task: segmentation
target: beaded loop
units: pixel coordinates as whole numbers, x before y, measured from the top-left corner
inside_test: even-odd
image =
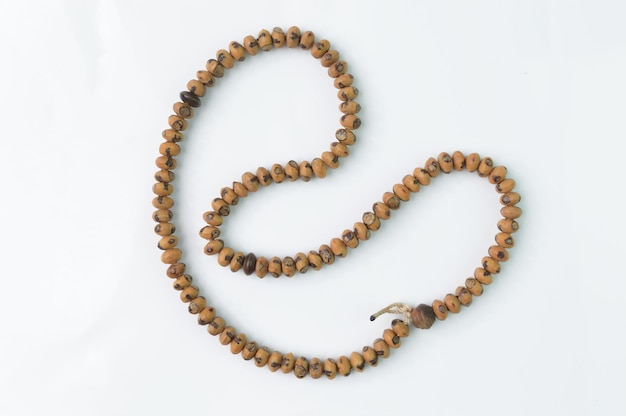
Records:
[[[496,165],[491,158],[474,153],[466,155],[459,151],[451,153],[442,152],[408,174],[367,211],[358,222],[315,250],[283,257],[242,252],[230,247],[220,237],[220,227],[241,199],[270,185],[299,180],[305,182],[326,176],[328,170],[339,167],[339,159],[349,156],[349,147],[356,142],[355,130],[359,128],[361,105],[355,101],[359,93],[347,64],[327,40],[316,40],[313,33],[294,26],[285,31],[280,28],[260,31],[256,37],[248,35],[240,42],[234,41],[216,53],[215,59],[208,59],[205,69],[197,71],[196,78],[188,82],[168,119],[169,128],[162,132],[164,142],[160,144],[153,190],[156,196],[151,203],[157,211],[152,212],[162,262],[168,265],[166,275],[173,280],[173,287],[180,292],[180,298],[201,325],[206,325],[208,333],[214,336],[233,353],[273,372],[292,373],[298,378],[335,378],[337,374],[344,376],[378,365],[379,359],[389,357],[391,350],[401,346],[401,339],[409,335],[410,324],[416,328],[425,329],[470,305],[501,270],[502,263],[507,261],[514,242],[512,234],[520,228],[517,219],[523,214],[518,205],[522,197],[514,190],[516,184],[504,166]],[[372,321],[384,313],[401,314],[403,319],[395,319],[371,345],[335,358],[306,358],[290,352],[285,354],[260,345],[227,324],[195,286],[182,261],[183,255],[172,219],[174,215],[172,211],[176,160],[188,123],[210,87],[230,69],[248,56],[283,47],[306,50],[322,65],[332,79],[339,98],[340,126],[329,149],[310,161],[279,163],[244,173],[239,181],[221,189],[219,196],[212,201],[211,210],[204,213],[203,218],[207,224],[198,234],[208,242],[204,248],[205,254],[215,256],[219,265],[263,279],[267,275],[292,277],[310,270],[317,271],[345,257],[363,241],[369,240],[391,213],[441,174],[465,170],[486,178],[499,194],[502,207],[495,244],[490,247],[470,277],[460,286],[440,299],[413,307],[404,303],[393,303],[370,316]]]

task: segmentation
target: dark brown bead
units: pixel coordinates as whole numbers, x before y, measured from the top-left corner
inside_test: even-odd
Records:
[[[189,91],[183,91],[180,93],[180,97],[182,101],[192,107],[199,107],[201,104],[200,98],[195,94]]]
[[[429,305],[424,304],[420,304],[411,311],[411,322],[416,328],[425,329],[429,329],[434,324],[436,317],[432,307]]]
[[[256,264],[257,259],[255,254],[254,253],[250,253],[245,256],[243,264],[243,270],[246,275],[250,275],[255,272]]]

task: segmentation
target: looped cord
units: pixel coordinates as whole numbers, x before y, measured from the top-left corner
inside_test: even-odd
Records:
[[[383,314],[387,313],[396,314],[403,314],[403,321],[408,324],[410,324],[410,316],[412,309],[410,305],[399,302],[397,302],[389,305],[370,316],[370,321],[374,321],[378,317]]]

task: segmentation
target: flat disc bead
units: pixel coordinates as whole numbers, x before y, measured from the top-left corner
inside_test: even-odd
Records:
[[[200,98],[195,94],[189,91],[182,91],[180,94],[180,99],[185,103],[192,107],[200,107],[201,103]]]

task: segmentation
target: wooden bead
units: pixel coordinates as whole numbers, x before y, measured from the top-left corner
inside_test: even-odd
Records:
[[[159,151],[161,155],[168,156],[175,156],[179,154],[180,152],[180,146],[177,144],[173,142],[163,142],[159,147]]]
[[[250,275],[255,272],[257,260],[256,255],[253,253],[249,253],[245,256],[243,264],[243,270],[246,275]]]
[[[349,74],[344,74],[334,79],[334,84],[335,88],[340,89],[351,86],[353,84],[354,80],[354,79],[353,75]]]
[[[303,378],[308,374],[309,370],[309,364],[308,360],[304,357],[297,357],[294,368],[294,373],[297,378]]]
[[[258,44],[261,50],[266,51],[268,51],[272,49],[273,45],[273,40],[269,31],[268,31],[264,29],[259,32],[257,39]]]
[[[312,160],[311,164],[312,170],[316,177],[321,178],[322,178],[326,177],[327,173],[327,166],[323,161],[323,160],[319,158],[316,158]]]
[[[220,194],[223,200],[228,204],[233,206],[238,204],[239,200],[239,197],[235,191],[231,188],[227,187],[223,187],[220,191]]]
[[[483,287],[481,283],[477,280],[474,278],[467,278],[465,282],[466,287],[473,296],[478,296],[482,295],[483,291]]]
[[[377,202],[375,203],[374,203],[372,208],[374,213],[378,218],[382,220],[386,220],[390,218],[391,214],[391,212],[389,206],[388,206],[382,202]]]
[[[505,179],[507,172],[507,171],[506,167],[502,166],[495,166],[488,176],[488,178],[489,182],[493,184],[497,184],[501,182]]]
[[[321,158],[325,165],[330,169],[334,169],[338,167],[339,167],[340,162],[339,161],[339,157],[333,153],[329,151],[327,151],[322,153]]]
[[[249,35],[244,38],[243,43],[244,48],[248,54],[252,56],[256,55],[259,51],[259,46],[257,41],[255,37]]]
[[[314,379],[318,379],[324,374],[323,363],[319,358],[315,357],[310,360],[309,365],[309,375]]]
[[[330,242],[330,246],[331,250],[335,257],[344,258],[347,254],[347,248],[345,243],[339,238],[333,238]]]
[[[208,323],[207,328],[207,332],[212,335],[215,336],[219,335],[222,332],[226,325],[225,326],[225,321],[223,318],[219,317],[215,317],[212,321]]]
[[[456,313],[460,312],[461,308],[461,304],[459,300],[455,295],[451,294],[447,294],[444,298],[444,302],[446,307],[450,313]]]
[[[402,178],[402,183],[410,192],[414,193],[419,192],[421,186],[419,181],[415,176],[411,175],[407,175]]]
[[[169,278],[176,278],[180,276],[185,273],[186,269],[186,265],[183,263],[177,263],[170,265],[167,270],[166,273]]]
[[[298,163],[293,160],[290,160],[285,166],[284,170],[286,179],[291,182],[297,180],[299,176],[299,167]]]
[[[216,212],[212,211],[208,211],[203,214],[203,218],[205,222],[209,225],[215,226],[219,226],[222,225],[223,221],[223,217]]]
[[[229,266],[235,254],[235,250],[229,247],[223,247],[220,251],[218,255],[218,264],[223,267],[225,267]]]
[[[389,346],[391,348],[395,349],[400,347],[401,345],[401,338],[391,329],[385,329],[383,332],[383,339]]]
[[[213,87],[215,84],[215,79],[211,73],[209,71],[205,70],[200,70],[196,72],[196,78],[207,87]]]
[[[340,60],[329,66],[328,71],[328,75],[332,78],[336,78],[346,73],[348,68],[348,64],[344,61]]]
[[[197,314],[206,307],[206,300],[203,296],[199,296],[194,299],[190,301],[188,306],[188,310],[190,314]]]
[[[434,324],[436,316],[431,305],[421,304],[412,309],[410,317],[412,325],[417,328],[424,329],[429,329]]]
[[[514,239],[512,235],[508,233],[500,233],[496,234],[495,239],[496,243],[501,247],[506,248],[512,248],[514,245]]]
[[[296,270],[300,273],[305,273],[308,271],[309,267],[309,261],[306,254],[304,253],[300,252],[296,254],[294,258]]]
[[[278,183],[282,183],[285,179],[285,171],[282,165],[278,164],[273,164],[269,172],[273,182]]]
[[[280,277],[282,274],[282,262],[280,258],[276,257],[272,257],[269,261],[268,269],[268,273],[272,276],[276,278]]]
[[[496,185],[496,191],[499,193],[510,193],[514,189],[516,184],[514,180],[510,178],[507,178],[502,181]]]
[[[364,370],[365,366],[365,361],[362,355],[356,351],[351,353],[349,359],[351,367],[358,372],[362,372]]]
[[[452,156],[454,170],[458,171],[462,171],[465,168],[466,164],[466,160],[465,156],[462,152],[458,151],[455,151]]]
[[[400,319],[394,319],[392,322],[392,330],[401,338],[409,337],[408,336],[410,331],[410,327],[403,321]]]
[[[353,230],[344,230],[341,236],[341,239],[345,246],[353,249],[357,247],[359,243],[359,241]]]
[[[258,190],[259,186],[259,181],[258,177],[254,174],[250,172],[247,172],[242,175],[242,183],[245,188],[250,192],[255,192]]]
[[[378,338],[374,341],[373,346],[373,348],[376,352],[379,358],[380,357],[385,358],[389,357],[390,353],[390,349],[388,344],[382,338]]]
[[[247,361],[252,359],[255,357],[256,353],[258,350],[258,346],[257,342],[253,341],[247,343],[242,351],[242,358]]]
[[[181,291],[180,297],[181,301],[185,302],[185,303],[189,302],[198,297],[199,293],[199,289],[195,286],[192,285],[185,288]]]
[[[212,240],[207,243],[204,248],[204,253],[208,255],[214,255],[219,254],[222,249],[224,246],[224,242],[220,239],[215,239],[217,240]]]
[[[154,211],[152,216],[154,221],[156,222],[163,223],[169,222],[173,217],[173,212],[169,210],[158,210]]]
[[[177,164],[176,160],[173,158],[169,156],[160,156],[156,158],[155,162],[156,166],[160,168],[161,169],[168,169],[172,170],[176,168]]]
[[[441,171],[440,165],[439,165],[438,161],[431,157],[426,161],[425,165],[425,169],[431,178],[437,177]]]
[[[179,290],[181,291],[192,284],[192,278],[190,275],[186,274],[181,274],[183,275],[178,276],[173,283],[173,287],[175,290]]]
[[[255,273],[259,278],[263,278],[267,275],[269,267],[269,260],[262,256],[258,258],[257,259],[257,260],[255,268]]]
[[[490,257],[483,257],[482,262],[482,267],[486,270],[492,274],[498,274],[500,271],[500,265],[498,261]]]
[[[300,42],[301,32],[299,28],[295,26],[291,26],[288,30],[286,34],[286,44],[288,48],[294,48],[298,46],[299,46]]]
[[[229,326],[223,329],[223,330],[219,335],[219,342],[223,345],[228,345],[232,342],[236,335],[235,327]]]
[[[360,222],[356,222],[354,225],[354,233],[357,238],[362,241],[368,240],[371,236],[371,232],[364,223]]]
[[[365,212],[362,217],[362,221],[367,227],[370,231],[377,231],[380,227],[380,218],[375,214],[371,212]]]
[[[191,94],[193,94],[198,97],[202,97],[204,96],[206,92],[206,88],[204,84],[200,81],[195,79],[189,80],[186,86],[188,90]],[[194,106],[197,107],[199,106]],[[190,104],[193,107],[192,105]]]
[[[174,172],[167,170],[161,170],[157,172],[156,172],[154,176],[156,181],[163,182],[171,182],[175,180],[175,176]]]
[[[278,27],[274,27],[271,35],[273,43],[274,48],[281,48],[285,46],[286,42],[286,36],[282,28]]]
[[[466,306],[466,307],[470,305],[472,301],[472,295],[470,291],[465,287],[464,286],[460,286],[455,290],[455,295],[458,299],[461,305]]]
[[[272,178],[270,173],[267,169],[263,167],[259,167],[256,172],[256,177],[257,175],[258,182],[261,186],[265,187],[271,184],[272,182]]]
[[[320,254],[316,251],[311,250],[307,255],[308,263],[309,261],[309,266],[314,270],[320,270],[322,267],[324,263],[322,258]]]
[[[401,201],[394,193],[390,192],[385,192],[382,197],[383,201],[384,204],[388,206],[391,210],[395,210],[399,209],[401,205]]]
[[[257,349],[254,359],[254,362],[257,367],[262,367],[266,365],[268,361],[270,354],[270,350],[266,347],[261,347]]]
[[[176,263],[180,260],[182,256],[182,252],[180,249],[176,248],[172,248],[164,251],[163,252],[161,256],[161,261],[166,264],[171,264]]]
[[[317,42],[312,46],[311,50],[311,54],[314,58],[318,59],[322,58],[325,53],[330,49],[330,43],[328,40],[324,39]]]
[[[158,195],[159,196],[168,196],[172,194],[174,189],[173,185],[169,183],[165,182],[159,182],[155,184],[154,184],[152,189],[154,194]]]
[[[307,162],[308,161],[304,161],[300,163],[299,168],[299,177],[305,182],[306,182],[310,181],[313,176],[313,171],[311,163]]]
[[[245,254],[240,251],[234,253],[233,257],[229,265],[230,269],[232,272],[236,272],[242,269],[245,256],[243,255]]]
[[[223,199],[219,198],[214,198],[211,203],[212,207],[213,210],[223,217],[228,216],[230,213],[230,208],[229,204],[224,201]]]
[[[336,363],[337,367],[337,372],[343,376],[347,376],[351,373],[351,369],[352,369],[350,361],[348,358],[349,357],[341,356],[337,359]]]
[[[180,100],[192,107],[199,107],[201,104],[200,98],[194,92],[188,91],[183,91],[179,94]],[[176,121],[174,120],[168,120],[170,125],[174,129],[178,131],[185,130],[187,127],[185,123],[179,122],[176,127],[171,123]]]
[[[472,153],[468,155],[467,155],[465,159],[466,168],[468,172],[473,172],[477,170],[480,164],[481,160],[480,155],[477,153]]]
[[[239,42],[233,41],[229,43],[229,52],[233,59],[239,62],[241,62],[245,60],[245,49]]]
[[[350,86],[349,87],[345,87],[341,89],[337,92],[337,97],[341,100],[345,102],[355,99],[358,95],[358,90],[356,87]]]
[[[282,353],[281,353],[277,351],[273,351],[270,355],[267,362],[268,368],[271,372],[276,372],[281,366],[283,358]]]
[[[448,153],[444,152],[443,152],[438,155],[438,159],[437,159],[441,172],[446,173],[450,173],[453,169],[453,162],[452,158]]]
[[[514,220],[510,219],[503,219],[498,221],[497,226],[500,231],[507,233],[513,233],[517,231],[518,231],[519,227],[518,223]]]
[[[427,170],[423,168],[417,168],[413,170],[413,175],[418,181],[421,186],[425,186],[429,185],[431,180],[431,176]]]
[[[349,146],[349,145],[353,145],[356,141],[356,137],[353,131],[352,130],[344,129],[340,129],[336,131],[335,136],[336,138],[339,142]]]
[[[329,358],[324,361],[323,371],[327,378],[331,380],[335,378],[337,373],[337,364],[335,360]]]
[[[248,196],[248,190],[242,183],[234,181],[233,184],[232,188],[233,190],[239,198],[243,198]]]
[[[222,78],[224,75],[224,68],[217,60],[213,59],[209,59],[206,64],[206,68],[207,70],[213,77],[218,78]]]
[[[444,302],[443,302],[439,300],[434,300],[432,304],[433,313],[434,313],[437,319],[442,320],[442,321],[446,319],[448,314],[448,310]]]
[[[332,142],[330,148],[331,152],[335,155],[339,157],[344,158],[348,156],[349,154],[349,149],[347,145],[340,142]]]
[[[362,350],[362,356],[366,363],[367,362],[371,367],[376,367],[378,362],[378,355],[377,353],[372,347],[368,346],[364,346]]]
[[[153,206],[158,209],[168,209],[172,208],[174,204],[174,200],[172,198],[165,196],[156,196],[152,201]]]
[[[213,321],[214,320],[216,315],[216,309],[210,306],[207,306],[200,311],[198,315],[198,324],[201,325],[206,325]]]
[[[176,230],[174,225],[170,223],[160,223],[155,226],[154,230],[157,235],[163,236],[167,236],[173,234]]]
[[[310,49],[313,45],[315,41],[315,37],[313,32],[311,31],[307,31],[303,33],[302,33],[300,38],[300,42],[299,44],[300,48],[305,50]]]
[[[492,283],[493,281],[493,277],[491,273],[485,269],[483,268],[476,268],[474,272],[474,278],[483,285],[488,285]]]
[[[177,115],[184,118],[192,118],[194,114],[193,108],[188,104],[183,102],[177,102],[173,105],[173,109],[176,114]]]
[[[507,192],[500,197],[500,201],[502,205],[516,205],[521,200],[521,196],[518,193],[514,192]]]
[[[157,247],[162,250],[165,250],[173,248],[178,244],[178,238],[175,236],[166,236],[161,238],[157,244]]]
[[[401,184],[395,184],[392,189],[395,196],[400,200],[404,202],[408,201],[410,198],[411,192],[405,185]]]
[[[318,251],[323,263],[329,265],[334,263],[335,259],[334,253],[328,245],[321,245]]]
[[[291,277],[295,275],[296,271],[295,260],[291,257],[287,256],[283,258],[282,263],[282,271],[287,277]]]
[[[481,177],[487,177],[493,169],[493,161],[490,157],[486,157],[481,160],[481,161],[478,167],[478,175]]]
[[[504,262],[508,260],[509,259],[509,255],[508,251],[504,248],[498,245],[494,245],[489,248],[488,251],[489,256],[495,259],[500,262]]]
[[[293,353],[288,353],[283,355],[280,368],[282,373],[286,373],[285,374],[289,373],[294,370],[295,364],[295,357]]]

